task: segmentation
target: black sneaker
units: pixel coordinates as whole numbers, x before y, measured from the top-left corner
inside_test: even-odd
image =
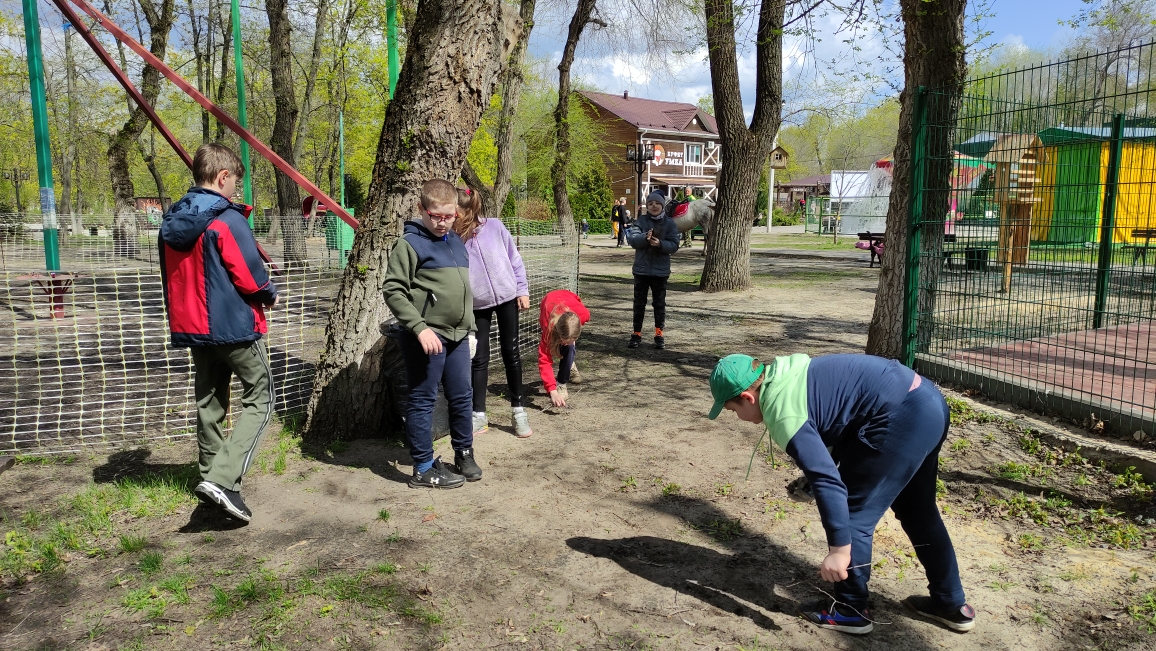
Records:
[[[217,505],[231,516],[244,522],[250,522],[252,513],[243,500],[239,492],[226,489],[212,482],[202,481],[196,487],[194,491],[198,498]]]
[[[638,348],[641,344],[642,339],[640,335],[632,334],[628,344],[628,348]]]
[[[665,349],[665,344],[664,337],[660,335],[654,336],[654,343],[653,345],[655,349]]]
[[[870,633],[873,629],[873,622],[868,619],[869,613],[865,608],[861,613],[847,606],[837,605],[830,599],[824,599],[808,604],[800,604],[799,612],[804,618],[820,627],[851,634],[860,635]]]
[[[953,609],[942,607],[929,596],[911,596],[902,601],[907,608],[925,618],[938,622],[951,630],[958,632],[967,632],[975,626],[975,611],[968,603],[957,609]]]
[[[449,470],[438,457],[431,468],[423,473],[418,473],[416,469],[409,482],[409,487],[420,488],[429,488],[450,489],[462,486],[465,482],[465,478]]]
[[[460,475],[464,477],[467,482],[479,481],[482,477],[482,470],[475,461],[474,452],[472,448],[455,451],[455,465]]]

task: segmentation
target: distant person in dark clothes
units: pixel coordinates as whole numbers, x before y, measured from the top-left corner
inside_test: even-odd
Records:
[[[679,249],[680,232],[672,219],[665,215],[666,201],[662,192],[651,192],[647,199],[646,213],[640,214],[630,230],[627,239],[636,252],[632,272],[634,276],[633,330],[627,347],[636,348],[641,345],[642,338],[641,334],[648,292],[652,297],[655,327],[654,348],[665,349],[664,329],[665,325],[667,282],[671,272],[670,255]]]
[[[617,240],[617,247],[621,247],[624,242],[626,229],[627,211],[625,207],[627,200],[623,197],[616,202],[612,212],[612,220],[614,225],[615,233]]]

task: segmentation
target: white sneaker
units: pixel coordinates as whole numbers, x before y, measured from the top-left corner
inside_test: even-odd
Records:
[[[523,407],[516,407],[512,409],[513,413],[513,418],[515,429],[515,436],[519,438],[527,438],[533,433],[528,421],[528,415]]]
[[[568,400],[568,394],[567,385],[559,383],[556,387],[560,394],[563,400]]]
[[[575,384],[581,384],[583,380],[582,376],[577,367],[575,362],[571,368],[570,378],[569,382]]]
[[[482,434],[488,431],[488,419],[485,412],[473,412],[473,435],[477,435]]]

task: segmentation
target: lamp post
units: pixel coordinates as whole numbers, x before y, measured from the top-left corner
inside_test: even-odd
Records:
[[[652,143],[644,143],[641,141],[627,145],[627,161],[633,163],[637,178],[636,189],[636,206],[645,204],[644,199],[641,195],[641,177],[643,173],[647,168],[648,162],[654,160],[654,147]]]

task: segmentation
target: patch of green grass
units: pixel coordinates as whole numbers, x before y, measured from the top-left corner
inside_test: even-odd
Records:
[[[146,537],[138,535],[121,535],[119,539],[119,546],[122,552],[127,553],[134,553],[142,550],[148,545],[148,541]]]
[[[637,482],[633,476],[630,476],[623,480],[622,485],[618,490],[622,492],[626,492],[637,488]]]
[[[1073,582],[1085,580],[1090,576],[1081,570],[1066,570],[1057,577],[1066,582]]]
[[[1131,466],[1116,476],[1112,483],[1113,487],[1119,489],[1128,491],[1132,497],[1139,499],[1150,499],[1153,489],[1150,485],[1146,484],[1143,480],[1143,475],[1137,472],[1135,466]]]
[[[374,566],[373,571],[378,574],[393,574],[397,572],[398,568],[395,564],[386,562],[387,563],[381,563]]]
[[[1012,461],[1008,461],[994,467],[990,472],[996,476],[1005,479],[1017,481],[1022,481],[1028,478],[1037,478],[1048,479],[1054,474],[1053,470],[1041,464],[1025,464]]]
[[[745,531],[740,518],[732,520],[713,520],[702,529],[717,540],[724,542],[743,535]]]
[[[1000,580],[996,580],[989,583],[988,587],[993,590],[1006,592],[1016,585],[1014,582]]]
[[[385,509],[381,509],[378,514],[378,519],[383,522],[387,522],[390,520],[391,516],[390,512]]]
[[[1132,603],[1128,605],[1127,609],[1130,616],[1137,621],[1143,624],[1149,634],[1156,633],[1156,590],[1150,590],[1141,595]]]
[[[727,483],[725,484],[720,484],[716,486],[716,492],[717,496],[726,497],[732,494],[733,488],[733,484]]]
[[[192,578],[187,575],[176,575],[161,582],[129,591],[122,600],[122,606],[131,613],[145,612],[149,619],[163,617],[168,607],[174,604],[185,604],[189,602],[188,588],[192,583]]]
[[[970,441],[966,438],[961,437],[957,439],[951,444],[950,449],[951,451],[958,452],[966,449],[970,447],[971,445]]]
[[[163,562],[163,556],[161,552],[157,551],[151,551],[143,553],[138,564],[141,573],[147,577],[156,574],[162,568]]]
[[[1045,549],[1046,546],[1043,537],[1037,534],[1031,533],[1024,533],[1019,536],[1018,543],[1021,549],[1027,551],[1036,551]]]
[[[21,524],[25,527],[31,530],[37,530],[43,525],[45,516],[37,509],[33,507],[28,509],[21,518]]]
[[[969,404],[964,401],[952,396],[945,396],[945,399],[949,406],[950,410],[950,421],[951,425],[956,426],[968,423],[979,423],[979,424],[1002,421],[1003,419],[997,416],[984,412],[975,409]]]
[[[14,462],[19,465],[38,465],[42,466],[49,465],[68,465],[76,463],[78,459],[77,455],[67,454],[60,455],[17,455]]]
[[[936,478],[936,495],[937,499],[940,499],[946,497],[949,491],[945,482],[941,479]]]
[[[673,496],[678,495],[681,489],[681,485],[671,482],[673,483],[668,483],[663,486],[662,491],[662,496]]]

